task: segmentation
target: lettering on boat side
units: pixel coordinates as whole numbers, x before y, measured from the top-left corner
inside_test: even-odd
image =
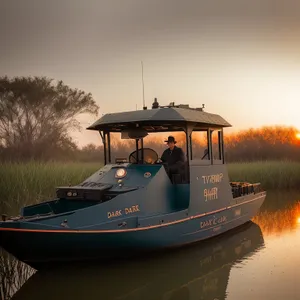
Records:
[[[200,228],[203,228],[219,224],[223,223],[227,221],[227,216],[222,216],[218,218],[214,218],[201,222],[200,223]]]
[[[125,208],[124,210],[120,209],[122,210],[117,210],[112,212],[108,212],[107,215],[108,218],[117,217],[124,215],[122,214],[128,215],[126,214],[134,213],[140,211],[139,206],[140,205],[133,205],[133,206]]]
[[[234,213],[235,216],[240,216],[241,214],[241,208],[237,209],[236,209]]]
[[[135,205],[128,208],[125,208],[125,214],[133,213],[136,212],[141,211],[139,209],[139,205]]]
[[[217,173],[219,174],[209,175],[204,175],[202,176],[203,182],[205,185],[208,184],[214,184],[222,182],[223,177],[223,173]],[[218,199],[218,187],[215,187],[211,188],[205,188],[203,192],[205,202]]]
[[[213,200],[218,199],[218,188],[216,187],[214,187],[210,189],[204,189],[204,197],[205,201]]]
[[[222,181],[223,177],[223,173],[218,173],[220,174],[210,175],[204,175],[202,176],[203,182],[204,184],[219,183]]]
[[[218,227],[214,227],[212,230],[213,232],[217,232],[217,231],[221,230],[222,227],[220,226],[216,226]]]
[[[107,215],[108,218],[121,216],[122,214],[121,210],[119,210],[112,212],[108,212]]]

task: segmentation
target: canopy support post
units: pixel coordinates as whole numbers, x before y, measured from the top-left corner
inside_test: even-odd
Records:
[[[108,164],[107,163],[107,159],[106,146],[106,134],[103,130],[103,134],[100,130],[99,133],[101,137],[103,145],[104,157],[104,165]]]

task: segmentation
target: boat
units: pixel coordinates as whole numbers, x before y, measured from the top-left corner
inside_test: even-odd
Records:
[[[204,105],[200,108],[192,108],[188,105],[176,105],[172,103],[161,107],[155,97],[151,108],[144,107],[140,110],[106,114],[86,129],[99,131],[103,143],[104,166],[78,185],[57,187],[55,199],[22,208],[20,216],[11,217],[3,216],[0,225],[0,246],[20,260],[37,269],[50,264],[70,261],[107,259],[121,257],[134,257],[156,251],[178,247],[210,238],[247,223],[257,214],[266,197],[266,192],[261,187],[261,183],[231,182],[228,175],[225,159],[224,129],[232,126],[221,116],[204,111]],[[160,158],[159,154],[151,148],[144,147],[144,142],[150,135],[171,132],[185,134],[185,161],[181,166],[179,171],[171,176],[166,165]],[[128,157],[117,157],[113,160],[111,148],[111,137],[112,133],[118,133],[122,139],[135,142],[135,148]],[[193,146],[193,132],[202,132],[206,137],[206,148],[200,158],[196,158]],[[217,136],[217,140],[213,141],[212,136]]]

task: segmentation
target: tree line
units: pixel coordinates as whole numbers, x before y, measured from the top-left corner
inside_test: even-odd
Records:
[[[77,130],[82,128],[76,118],[83,113],[98,116],[99,108],[91,94],[68,86],[61,81],[56,82],[52,79],[44,77],[18,77],[10,78],[6,77],[0,77],[0,161],[19,161],[34,160],[47,161],[51,160],[64,161],[103,162],[103,149],[101,145],[92,144],[79,148],[70,136],[70,130]],[[286,159],[296,161],[300,160],[300,141],[297,137],[297,129],[292,127],[276,126],[269,126],[256,129],[252,128],[235,133],[225,134],[225,157],[228,162],[241,161],[274,160],[282,160]],[[123,141],[113,136],[112,141],[112,158],[119,157],[127,157],[135,148],[135,143],[127,140]],[[163,141],[168,135],[149,136],[145,140],[145,147],[153,148],[160,156],[166,147]],[[202,137],[196,137],[193,146],[194,157],[200,158],[204,152],[205,146]],[[185,149],[184,136],[176,134],[177,144]]]
[[[257,161],[276,160],[285,160],[300,161],[300,140],[297,139],[297,129],[292,127],[276,126],[265,127],[240,131],[236,133],[225,134],[224,141],[225,158],[227,162]],[[103,161],[103,147],[100,145],[90,144],[77,151],[77,159],[84,162]],[[127,157],[131,152],[135,150],[135,144],[130,142],[113,141],[112,150],[112,158],[119,157]],[[147,147],[153,148],[160,156],[166,147],[162,139],[152,139],[144,145]],[[193,144],[193,157],[199,158],[203,155],[205,147],[199,140],[195,140]],[[185,151],[185,144],[182,138],[177,138],[178,143]]]

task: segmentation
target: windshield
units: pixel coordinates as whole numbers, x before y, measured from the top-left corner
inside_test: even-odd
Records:
[[[173,136],[176,141],[176,146],[182,148],[185,153],[186,151],[186,144],[185,133],[181,132],[180,133],[168,132],[162,133],[149,133],[143,140],[143,149],[144,163],[153,163],[160,158],[169,145],[165,142],[169,136]],[[141,146],[141,142],[139,142],[138,149],[140,150],[136,153],[136,140],[127,138],[128,139],[122,139],[121,133],[111,133],[111,160],[113,163],[117,160],[121,159],[133,163],[141,162],[142,155]]]

